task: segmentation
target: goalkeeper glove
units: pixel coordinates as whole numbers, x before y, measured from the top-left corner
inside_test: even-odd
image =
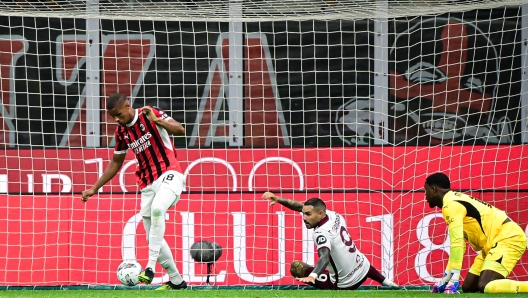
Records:
[[[450,270],[446,270],[441,280],[436,283],[432,288],[431,293],[443,293],[447,285],[451,278],[451,272]]]
[[[446,287],[445,286],[444,294],[460,294],[460,292],[458,290],[459,285],[459,281],[457,280],[450,280]]]

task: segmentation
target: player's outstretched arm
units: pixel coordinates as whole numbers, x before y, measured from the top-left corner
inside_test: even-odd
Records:
[[[290,209],[295,211],[302,212],[302,209],[304,205],[303,203],[294,200],[286,199],[282,198],[275,195],[271,192],[265,192],[263,196],[264,199],[269,200],[270,200],[270,206],[271,206],[277,203],[277,202],[286,207]]]
[[[443,277],[438,283],[434,285],[431,292],[438,293],[459,294],[458,289],[461,269],[466,246],[463,234],[463,219],[467,212],[464,206],[457,202],[451,202],[448,206],[444,206],[442,209],[443,216],[448,226],[450,238],[450,255],[448,264]]]
[[[142,113],[145,114],[150,121],[163,128],[172,135],[179,136],[185,134],[185,130],[181,123],[173,119],[168,117],[164,114],[167,118],[163,119],[160,117],[159,111],[153,109],[152,107],[146,106],[141,109]]]
[[[315,281],[318,277],[327,267],[330,261],[330,249],[326,247],[322,247],[318,249],[319,259],[312,272],[308,277],[300,278],[299,281],[306,283],[315,283]]]
[[[85,202],[92,196],[104,185],[114,177],[118,173],[122,166],[125,159],[126,154],[114,154],[113,158],[108,166],[102,175],[97,181],[93,187],[89,189],[82,192],[82,196],[81,201]]]

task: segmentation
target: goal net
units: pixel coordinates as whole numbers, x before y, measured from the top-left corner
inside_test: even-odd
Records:
[[[159,107],[185,126],[186,136],[173,138],[186,179],[186,188],[178,204],[166,213],[166,237],[182,276],[191,285],[200,286],[206,283],[207,266],[190,258],[190,246],[204,239],[222,246],[222,256],[213,264],[210,283],[220,286],[301,286],[288,272],[293,260],[318,261],[309,229],[305,228],[300,214],[261,199],[265,190],[302,202],[312,197],[321,197],[330,209],[345,216],[353,242],[383,274],[401,285],[428,286],[441,276],[449,255],[447,229],[439,209],[429,208],[424,199],[423,185],[427,176],[439,171],[449,174],[453,189],[465,191],[506,211],[525,230],[528,224],[528,177],[527,78],[528,12],[523,1],[424,0],[418,1],[299,0],[61,1],[2,1],[0,5],[0,263],[3,267],[1,286],[117,285],[116,267],[124,260],[137,260],[145,267],[148,257],[148,246],[140,214],[140,193],[134,177],[135,161],[131,151],[118,175],[85,204],[80,201],[82,191],[91,187],[112,159],[116,124],[105,111],[106,98],[116,91],[127,95],[135,108],[150,105]],[[513,270],[512,278],[528,279],[528,256],[524,256]],[[464,261],[463,277],[477,253],[469,246]],[[155,285],[169,279],[157,265]]]

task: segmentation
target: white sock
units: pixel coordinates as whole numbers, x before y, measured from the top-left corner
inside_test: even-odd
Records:
[[[177,268],[170,248],[165,240],[163,238],[163,243],[160,251],[160,255],[158,261],[162,267],[166,270],[170,278],[170,280],[173,284],[178,285],[182,283],[183,279],[179,272]]]
[[[160,264],[167,272],[169,276],[172,283],[178,285],[182,283],[183,281],[182,277],[179,272],[177,268],[170,248],[167,242],[163,238],[159,256],[157,260]],[[147,232],[147,242],[149,239],[149,234],[151,226],[151,217],[144,217],[143,222],[145,229]],[[156,270],[153,267],[150,268],[154,271]]]
[[[143,217],[143,222],[146,233],[147,242],[149,243],[150,241],[151,220],[151,218],[149,217]],[[155,272],[155,265],[149,264],[147,264],[147,266],[143,269],[149,268],[149,265],[153,272]]]
[[[385,278],[385,279],[382,283],[383,286],[388,286],[397,287],[399,286],[392,281],[387,278]]]
[[[155,266],[157,261],[160,256],[160,252],[164,241],[163,237],[165,232],[165,213],[163,213],[163,216],[157,216],[154,218],[152,218],[152,222],[149,235],[149,257],[148,262],[146,268],[150,268],[154,271]]]
[[[148,239],[149,245],[149,257],[146,269],[147,268],[154,270],[156,262],[158,261],[161,251],[164,242],[165,227],[166,229],[165,216],[167,210],[174,202],[177,196],[171,189],[162,185],[158,190],[151,205],[151,222]],[[170,254],[172,259],[172,254]]]

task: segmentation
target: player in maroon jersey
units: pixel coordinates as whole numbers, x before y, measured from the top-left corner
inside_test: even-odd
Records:
[[[165,228],[165,217],[166,211],[178,202],[184,186],[184,179],[170,135],[184,135],[185,131],[182,125],[157,108],[148,106],[134,110],[124,94],[114,93],[108,99],[106,109],[118,124],[115,134],[116,143],[113,158],[105,171],[92,188],[83,192],[81,201],[85,202],[118,173],[122,166],[128,149],[132,150],[135,154],[137,164],[136,177],[141,190],[141,213],[149,245],[149,259],[145,270],[138,278],[143,283],[150,284],[154,277],[154,269],[157,261],[167,270],[170,280],[158,290],[184,289],[188,286],[179,273],[170,249],[164,238]]]
[[[302,212],[306,228],[313,229],[313,240],[318,252],[319,260],[315,266],[296,260],[290,266],[290,273],[300,281],[320,289],[329,290],[355,290],[369,278],[376,281],[384,286],[399,287],[393,281],[385,277],[373,266],[367,258],[355,245],[353,240],[349,234],[347,225],[343,216],[336,212],[326,209],[326,205],[320,198],[312,198],[303,203],[294,200],[281,198],[270,192],[265,192],[263,198],[270,201],[270,206],[278,203],[294,211]]]

